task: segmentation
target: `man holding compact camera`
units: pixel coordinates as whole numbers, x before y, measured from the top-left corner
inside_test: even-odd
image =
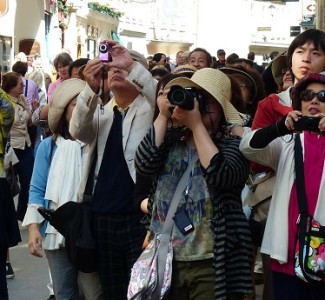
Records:
[[[146,233],[145,227],[140,223],[140,213],[134,209],[132,202],[135,178],[134,156],[139,143],[152,123],[155,104],[156,81],[147,69],[147,63],[145,58],[135,51],[129,50],[113,41],[103,41],[99,47],[99,59],[90,60],[84,69],[83,75],[87,84],[79,96],[70,123],[70,132],[76,138],[88,144],[89,157],[85,165],[84,174],[79,191],[79,198],[82,199],[88,177],[94,160],[96,164],[94,174],[92,199],[91,208],[93,219],[93,233],[98,245],[99,265],[99,273],[103,289],[103,299],[126,299],[130,271],[135,261],[142,251],[141,247]],[[113,92],[114,96],[104,107],[100,103],[100,90],[106,88]],[[107,87],[102,86],[103,74],[107,77]]]

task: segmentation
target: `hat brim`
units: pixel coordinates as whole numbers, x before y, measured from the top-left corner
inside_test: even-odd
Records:
[[[221,106],[225,117],[226,121],[232,124],[242,124],[242,120],[239,113],[231,103],[230,101],[223,91],[224,87],[218,86],[219,81],[212,76],[218,74],[210,74],[209,69],[215,72],[219,72],[223,74],[223,76],[228,76],[218,70],[209,68],[205,68],[195,72],[191,79],[186,77],[179,77],[172,80],[166,85],[164,89],[170,89],[171,86],[178,85],[184,88],[192,87],[203,90],[209,93],[212,97],[216,99]],[[229,81],[229,89],[231,87]],[[202,73],[208,73],[203,75]]]
[[[287,56],[285,55],[279,55],[279,56],[275,58],[272,62],[272,66],[271,69],[273,77],[277,85],[281,86],[283,83],[283,77],[282,70],[287,67]]]
[[[257,88],[256,83],[252,76],[251,76],[247,73],[244,71],[240,70],[236,68],[231,68],[225,67],[220,69],[223,73],[231,75],[236,74],[240,75],[248,79],[251,83],[254,88],[254,93],[253,97],[255,98],[257,94]]]
[[[85,80],[85,78],[83,74],[83,72],[86,66],[86,65],[87,64],[83,65],[79,68],[77,74],[78,72],[78,75],[81,80]]]

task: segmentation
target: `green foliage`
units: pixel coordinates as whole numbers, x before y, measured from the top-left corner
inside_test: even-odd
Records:
[[[103,14],[106,15],[110,16],[113,18],[117,19],[123,15],[123,13],[115,10],[115,9],[110,7],[107,5],[101,4],[97,2],[89,2],[88,4],[88,8]]]
[[[59,0],[57,1],[58,5],[58,10],[62,12],[63,13],[65,18],[67,18],[68,14],[68,8],[66,4],[66,0]]]

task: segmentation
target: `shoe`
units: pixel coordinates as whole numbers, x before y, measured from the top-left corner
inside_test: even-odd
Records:
[[[46,300],[55,300],[56,299],[54,295],[50,295],[48,299]]]
[[[7,279],[11,279],[15,277],[15,275],[10,262],[7,262],[6,265],[6,277]]]

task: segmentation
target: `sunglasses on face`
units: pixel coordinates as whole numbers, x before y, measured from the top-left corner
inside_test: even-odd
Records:
[[[303,101],[307,102],[312,100],[316,96],[319,101],[323,103],[325,103],[325,90],[320,91],[316,93],[310,90],[304,90],[306,91],[302,91],[300,95],[302,101]]]

